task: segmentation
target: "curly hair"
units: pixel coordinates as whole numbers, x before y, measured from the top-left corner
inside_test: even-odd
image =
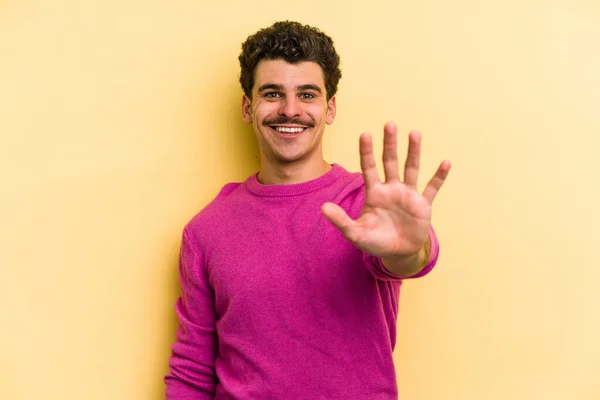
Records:
[[[240,80],[243,91],[248,98],[252,99],[252,89],[254,85],[254,77],[256,68],[261,60],[282,60],[293,64],[308,61],[315,62],[321,66],[324,76],[327,99],[331,99],[336,93],[338,84],[342,75],[339,65],[341,60],[335,49],[331,38],[316,28],[293,21],[280,21],[249,36],[242,45],[242,51],[238,57],[241,69]]]

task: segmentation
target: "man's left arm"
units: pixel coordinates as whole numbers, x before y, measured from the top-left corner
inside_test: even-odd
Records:
[[[380,181],[373,153],[373,145],[370,135],[363,134],[360,139],[361,166],[365,188],[365,200],[360,216],[354,221],[338,204],[328,203],[323,205],[322,212],[328,219],[345,237],[374,261],[376,265],[386,271],[377,271],[389,279],[403,279],[421,276],[430,271],[437,259],[438,243],[431,225],[432,203],[448,174],[451,166],[448,160],[442,162],[422,193],[417,192],[417,184],[420,161],[421,134],[411,131],[403,178],[401,182],[398,171],[396,125],[388,122],[384,129],[384,141],[383,160],[385,180]],[[431,251],[435,248],[435,254]]]

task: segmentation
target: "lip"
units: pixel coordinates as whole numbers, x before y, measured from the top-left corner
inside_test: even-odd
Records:
[[[270,128],[277,127],[294,128],[303,128],[308,129],[309,127],[310,126],[299,125],[281,124],[276,124],[274,125],[269,125]]]
[[[298,137],[307,131],[307,130],[311,128],[307,126],[295,125],[269,125],[269,128],[274,132],[280,137],[286,139],[293,139]],[[284,133],[280,132],[276,129],[277,127],[294,128],[303,128],[303,131],[294,133]]]

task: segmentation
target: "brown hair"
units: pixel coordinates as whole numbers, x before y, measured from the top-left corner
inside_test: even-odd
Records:
[[[240,82],[245,95],[251,99],[256,67],[261,60],[283,60],[289,63],[298,63],[306,61],[317,62],[323,70],[327,97],[328,100],[336,94],[338,83],[342,75],[339,67],[340,59],[334,47],[332,39],[316,28],[291,21],[281,21],[260,30],[246,39],[242,46],[242,50],[239,59],[241,69]]]

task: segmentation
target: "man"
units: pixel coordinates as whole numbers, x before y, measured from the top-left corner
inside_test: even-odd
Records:
[[[180,258],[181,297],[175,305],[180,322],[170,361],[170,372],[166,377],[166,399],[259,399],[397,399],[397,390],[392,354],[395,343],[399,288],[404,279],[422,276],[429,272],[437,260],[438,244],[430,223],[432,202],[450,170],[450,163],[444,160],[422,194],[416,190],[420,153],[420,134],[411,132],[403,180],[398,175],[396,127],[392,122],[385,125],[383,160],[385,181],[379,181],[369,134],[360,136],[361,175],[325,161],[322,154],[322,137],[326,125],[333,123],[336,112],[336,89],[340,78],[339,59],[331,39],[317,29],[288,21],[277,23],[247,38],[240,53],[243,119],[254,127],[261,154],[261,170],[244,182],[226,184],[214,200],[189,222],[184,230]]]

